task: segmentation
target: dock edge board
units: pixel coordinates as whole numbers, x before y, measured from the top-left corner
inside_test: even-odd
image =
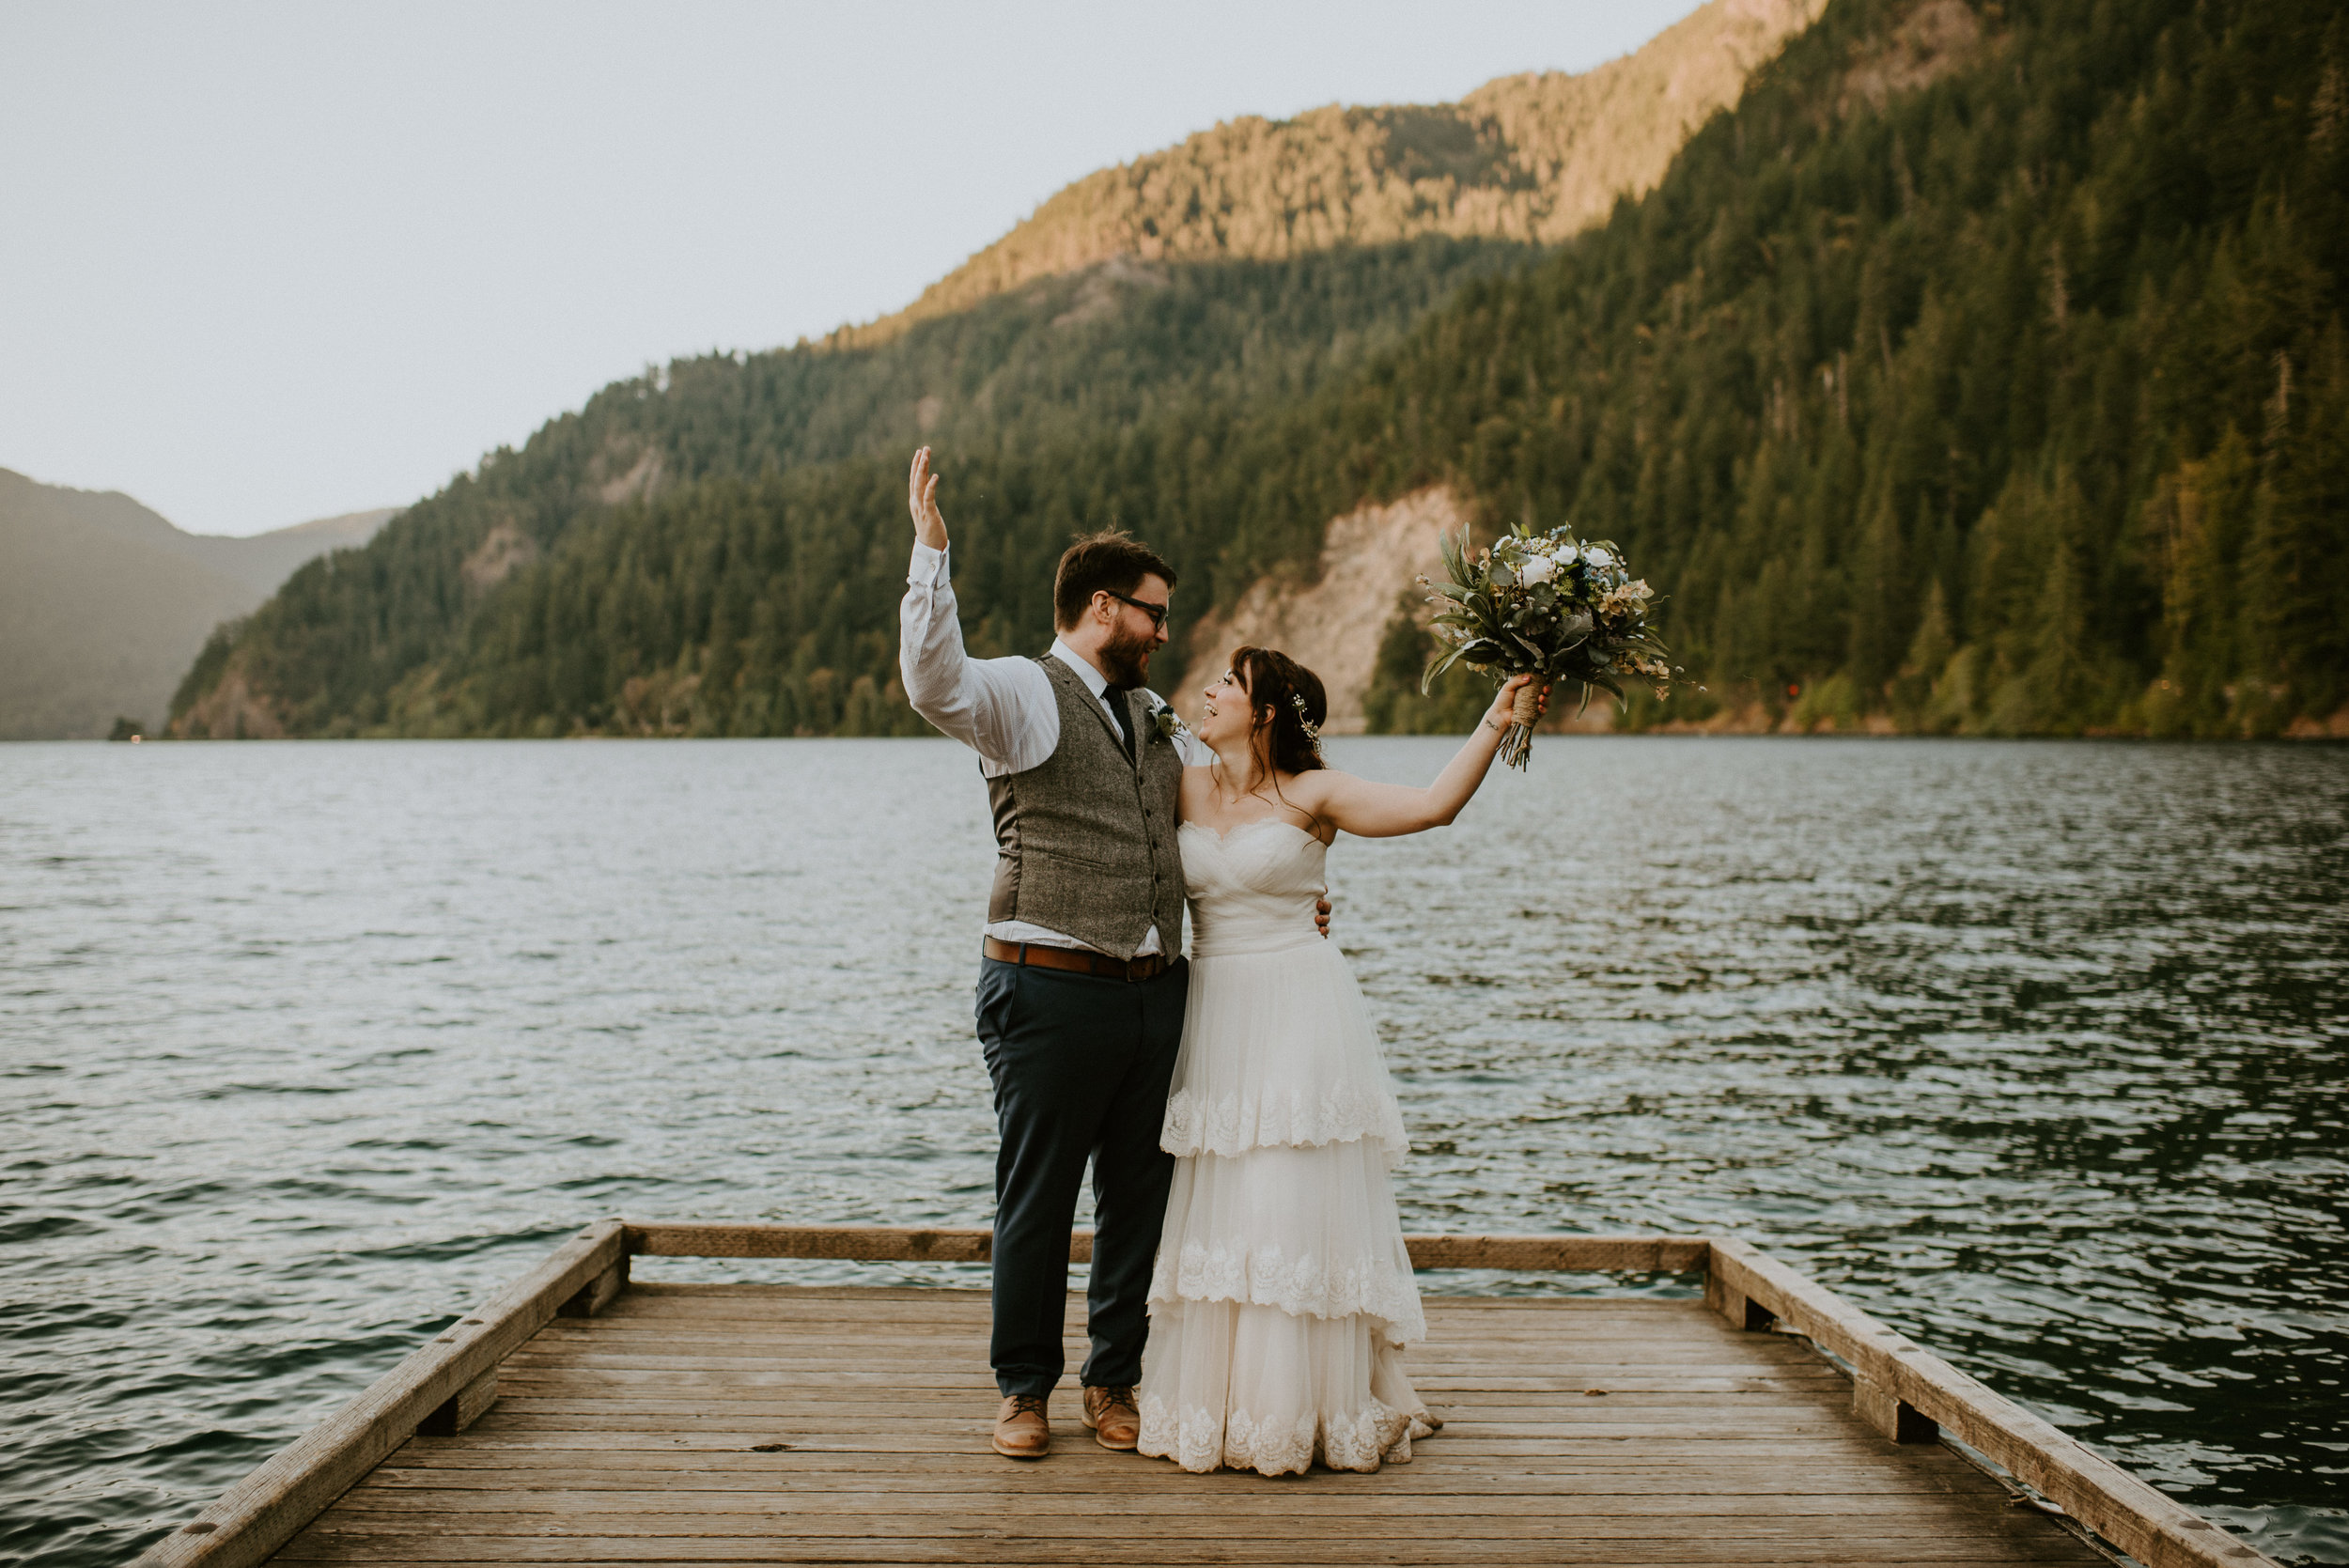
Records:
[[[1933,1441],[1946,1432],[2062,1509],[2075,1521],[2149,1568],[2278,1568],[2273,1560],[1785,1265],[1735,1238],[1661,1235],[1418,1235],[1406,1237],[1414,1267],[1534,1271],[1704,1273],[1707,1303],[1741,1329],[1783,1327],[1805,1337],[1852,1374],[1854,1410],[1891,1441]],[[530,1272],[410,1355],[346,1405],[237,1483],[199,1514],[157,1541],[136,1559],[134,1568],[250,1568],[272,1555],[420,1429],[459,1430],[493,1396],[498,1364],[558,1315],[588,1316],[626,1288],[633,1255],[980,1263],[991,1257],[992,1230],[971,1227],[642,1223],[614,1219],[588,1225]],[[1090,1260],[1092,1232],[1072,1233],[1072,1262]]]

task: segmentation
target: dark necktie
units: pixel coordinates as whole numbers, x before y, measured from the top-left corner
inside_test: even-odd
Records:
[[[1134,758],[1136,747],[1136,736],[1128,694],[1130,689],[1110,686],[1105,688],[1104,695],[1123,737],[1125,749],[1129,760]]]

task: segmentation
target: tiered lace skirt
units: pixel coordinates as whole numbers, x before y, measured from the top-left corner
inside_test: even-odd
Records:
[[[1178,1159],[1149,1296],[1152,1322],[1141,1388],[1141,1451],[1203,1472],[1225,1466],[1274,1474],[1303,1471],[1317,1460],[1333,1469],[1366,1470],[1407,1460],[1425,1410],[1402,1369],[1401,1347],[1424,1337],[1423,1319],[1390,1185],[1389,1166],[1407,1147],[1397,1108],[1362,997],[1335,945],[1315,939],[1283,951],[1193,955],[1186,1027],[1161,1142]]]

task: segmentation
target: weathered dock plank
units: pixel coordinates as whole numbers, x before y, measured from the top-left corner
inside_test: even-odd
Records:
[[[1056,1401],[1056,1452],[1041,1465],[1013,1467],[987,1450],[993,1392],[986,1368],[987,1302],[984,1293],[635,1284],[591,1320],[553,1320],[503,1364],[498,1403],[463,1434],[415,1436],[277,1553],[286,1563],[744,1561],[1247,1562],[2099,1563],[2107,1560],[1944,1448],[1890,1445],[1850,1410],[1849,1383],[1799,1343],[1737,1330],[1695,1300],[1430,1299],[1430,1345],[1413,1366],[1449,1424],[1406,1465],[1370,1476],[1191,1476],[1164,1462],[1101,1452],[1077,1423],[1073,1387]],[[1071,1365],[1081,1356],[1081,1301],[1071,1301]]]

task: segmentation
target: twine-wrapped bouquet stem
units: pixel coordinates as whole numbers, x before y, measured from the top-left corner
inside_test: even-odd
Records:
[[[1507,766],[1523,768],[1529,756],[1533,728],[1540,716],[1541,682],[1532,682],[1519,689],[1513,701],[1513,722],[1504,733],[1498,754]]]

